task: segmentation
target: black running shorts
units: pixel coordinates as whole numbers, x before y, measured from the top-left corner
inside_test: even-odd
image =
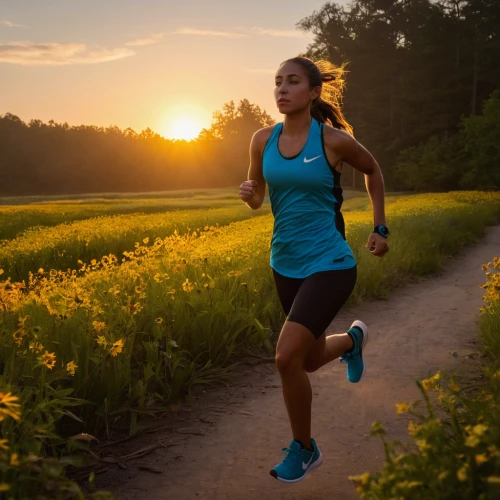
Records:
[[[299,323],[309,329],[317,340],[321,336],[352,293],[356,282],[357,274],[357,266],[344,270],[334,270],[318,272],[302,279],[286,277],[278,273],[273,268],[273,273],[279,298],[288,321]]]

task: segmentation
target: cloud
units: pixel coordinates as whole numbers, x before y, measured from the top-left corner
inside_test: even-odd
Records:
[[[144,46],[153,44],[157,43],[162,39],[165,37],[165,33],[156,33],[158,34],[153,34],[150,36],[146,38],[137,39],[133,41],[125,43],[126,46]]]
[[[257,27],[249,28],[250,32],[259,35],[278,37],[306,38],[310,36],[305,33],[297,30],[290,30],[270,29]]]
[[[184,35],[207,36],[217,36],[231,38],[245,38],[256,35],[277,37],[300,38],[307,38],[311,36],[309,34],[296,30],[288,30],[272,29],[257,27],[253,27],[249,28],[245,27],[236,27],[237,32],[233,31],[227,31],[205,30],[193,28],[181,28],[173,32],[168,33],[171,35]]]
[[[19,27],[26,28],[27,26],[21,24],[17,24],[9,21],[7,20],[0,20],[0,26],[15,27]]]
[[[106,62],[120,59],[136,54],[132,50],[122,47],[114,49],[93,48],[89,47],[85,44],[75,43],[37,43],[28,41],[0,44],[0,62],[29,66],[30,65],[58,65],[81,64],[90,64]]]
[[[185,35],[208,36],[215,36],[231,38],[239,38],[248,37],[249,35],[241,33],[236,33],[232,32],[209,30],[205,30],[190,28],[181,28],[169,34],[174,35]]]

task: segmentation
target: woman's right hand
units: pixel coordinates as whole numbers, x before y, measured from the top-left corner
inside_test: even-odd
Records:
[[[239,193],[240,197],[244,202],[248,202],[254,195],[256,193],[257,187],[257,181],[253,180],[248,180],[243,182],[240,186]]]

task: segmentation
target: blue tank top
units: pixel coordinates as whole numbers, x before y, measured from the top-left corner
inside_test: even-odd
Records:
[[[294,278],[304,278],[318,271],[347,269],[354,267],[356,263],[353,253],[345,239],[344,223],[340,209],[342,202],[342,190],[340,186],[340,174],[331,167],[327,159],[323,139],[323,124],[313,118],[311,124],[307,141],[301,152],[293,157],[285,158],[278,149],[278,140],[282,132],[283,123],[276,124],[265,146],[263,154],[263,176],[268,186],[274,223],[271,245],[270,264],[273,269],[284,276]]]

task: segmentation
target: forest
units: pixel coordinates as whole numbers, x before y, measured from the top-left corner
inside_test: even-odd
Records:
[[[465,189],[500,189],[500,177],[500,6],[499,0],[353,0],[347,7],[332,1],[297,23],[295,28],[314,35],[314,41],[300,54],[314,60],[327,59],[337,65],[346,64],[347,82],[342,111],[353,126],[356,139],[370,150],[381,166],[388,191],[443,191]],[[238,104],[231,100],[213,114],[212,125],[192,141],[167,140],[148,128],[139,133],[131,129],[123,130],[117,127],[77,126],[33,119],[26,124],[11,110],[0,116],[0,196],[126,192],[234,186],[246,179],[249,159],[248,150],[251,136],[257,129],[275,122],[259,105],[242,98]],[[364,189],[363,175],[346,167],[343,177],[343,186]]]

